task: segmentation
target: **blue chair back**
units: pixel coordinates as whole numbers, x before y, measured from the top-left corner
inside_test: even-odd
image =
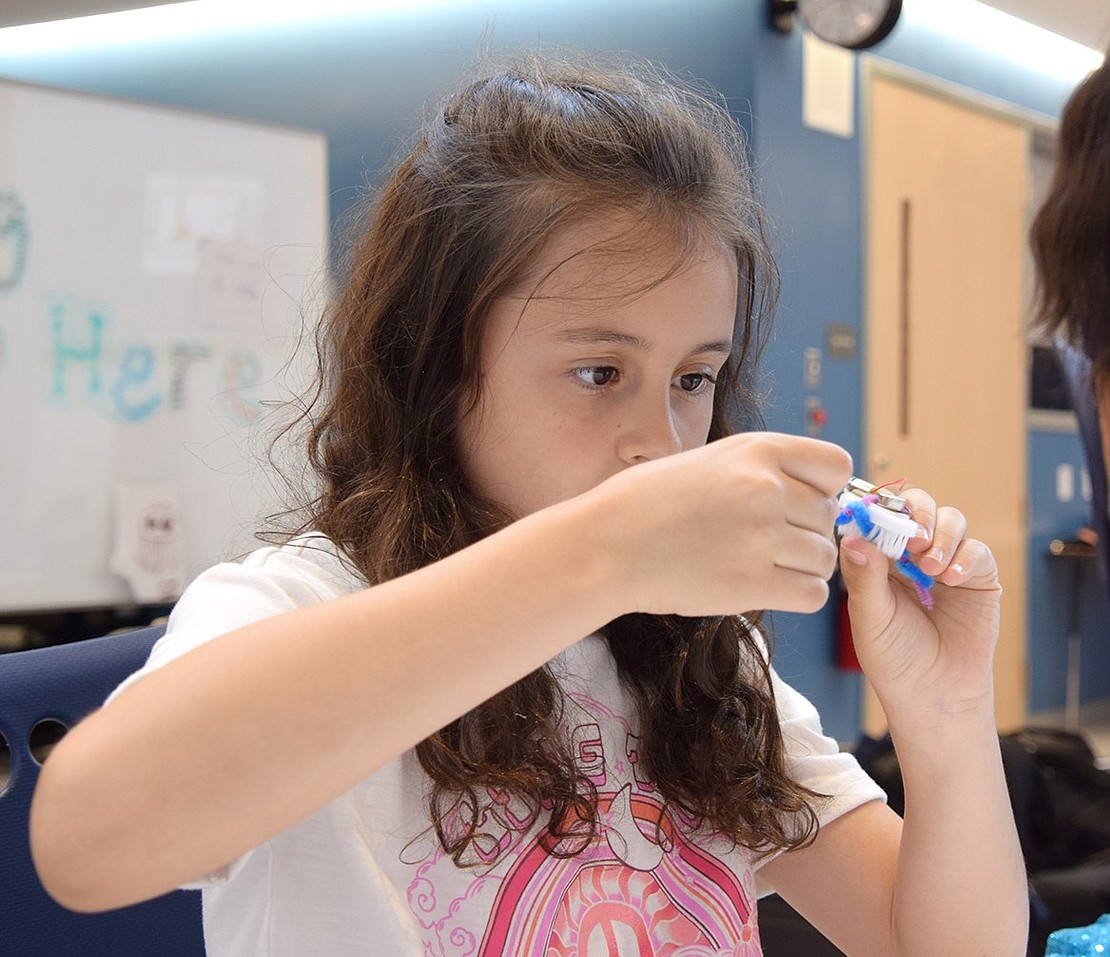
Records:
[[[204,957],[199,892],[176,891],[152,901],[102,914],[75,914],[56,904],[41,886],[31,860],[28,835],[28,812],[40,765],[30,750],[31,733],[40,722],[52,720],[68,728],[101,704],[110,692],[129,674],[140,668],[163,629],[152,627],[125,633],[32,650],[0,654],[0,728],[10,752],[10,774],[6,788],[0,781],[0,954],[32,957]]]

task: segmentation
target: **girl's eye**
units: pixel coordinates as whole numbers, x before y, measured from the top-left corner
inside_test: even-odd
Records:
[[[618,370],[611,366],[587,366],[573,369],[571,373],[584,384],[592,388],[600,388],[611,384],[618,377]]]
[[[685,392],[695,394],[704,391],[709,387],[716,384],[716,379],[712,374],[704,372],[697,372],[695,373],[689,373],[679,376],[677,380],[680,388]]]

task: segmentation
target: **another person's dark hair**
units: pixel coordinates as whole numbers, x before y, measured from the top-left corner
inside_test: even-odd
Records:
[[[1030,233],[1030,244],[1036,268],[1035,324],[1048,334],[1058,334],[1083,350],[1091,358],[1096,380],[1105,380],[1110,371],[1110,56],[1074,90],[1064,109],[1058,134],[1056,168],[1050,190],[1033,222]]]
[[[382,582],[442,558],[507,524],[509,516],[470,489],[455,444],[460,414],[478,399],[480,339],[489,306],[518,281],[541,245],[561,226],[619,213],[639,225],[621,244],[675,245],[677,270],[707,238],[734,254],[739,278],[735,352],[719,376],[710,439],[717,439],[759,419],[750,381],[778,281],[741,131],[722,104],[640,68],[605,69],[534,58],[494,71],[464,86],[430,116],[413,148],[368,203],[346,265],[348,279],[320,326],[320,391],[308,413],[310,461],[322,483],[302,528],[317,528],[339,544],[369,583]],[[635,700],[640,724],[639,759],[665,801],[740,844],[766,850],[800,845],[815,835],[814,795],[789,777],[766,657],[751,624],[736,617],[705,619],[629,615],[604,629],[624,686]],[[565,701],[550,670],[542,667],[423,741],[415,750],[432,783],[431,820],[446,851],[461,865],[495,854],[498,835],[483,833],[483,811],[491,791],[510,794],[548,827],[550,852],[572,855],[598,827],[597,791],[578,769],[560,733]],[[368,636],[373,641],[405,641],[401,634]]]

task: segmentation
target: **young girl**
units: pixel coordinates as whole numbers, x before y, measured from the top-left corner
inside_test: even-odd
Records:
[[[726,112],[706,99],[637,73],[531,62],[485,75],[444,103],[376,199],[322,334],[321,392],[311,415],[310,459],[322,482],[296,537],[201,575],[182,598],[147,667],[58,745],[41,777],[30,829],[42,880],[60,902],[81,911],[115,907],[188,884],[203,886],[208,955],[757,955],[756,896],[776,889],[849,955],[1023,954],[1027,894],[993,727],[991,665],[1001,592],[990,550],[966,536],[962,514],[913,491],[919,565],[938,580],[930,613],[869,543],[846,539],[840,546],[859,656],[888,713],[908,794],[904,826],[852,759],[821,734],[815,710],[771,671],[754,609],[817,610],[835,564],[835,497],[851,476],[849,455],[826,442],[759,432],[729,433],[754,413],[751,374],[774,273],[740,138]]]

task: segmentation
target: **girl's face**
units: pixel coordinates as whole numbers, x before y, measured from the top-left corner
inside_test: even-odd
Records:
[[[463,415],[460,425],[460,452],[467,475],[478,492],[504,507],[516,518],[583,493],[624,468],[705,444],[711,422],[715,378],[732,350],[737,290],[736,261],[722,250],[707,244],[665,281],[656,282],[674,266],[675,249],[662,243],[642,252],[607,250],[605,240],[627,234],[628,224],[594,221],[564,228],[542,249],[519,292],[495,301],[488,314],[482,343],[480,396],[475,409]]]

